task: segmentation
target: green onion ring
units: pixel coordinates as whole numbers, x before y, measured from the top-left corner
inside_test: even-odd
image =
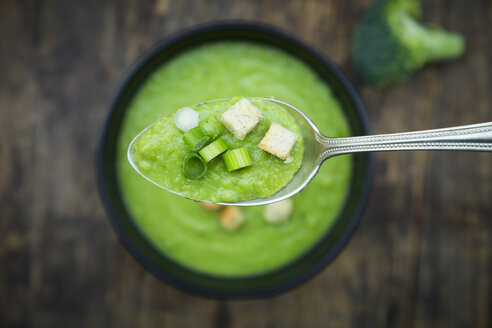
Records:
[[[193,180],[199,179],[205,175],[207,171],[207,166],[205,161],[200,157],[198,153],[194,152],[189,152],[184,156],[183,163],[183,173],[186,178]]]
[[[186,132],[183,136],[183,140],[190,146],[193,151],[197,151],[204,147],[207,144],[210,139],[208,135],[199,127],[198,126],[193,128]]]
[[[213,142],[208,145],[199,151],[199,153],[201,156],[207,163],[225,151],[229,148],[228,146],[222,138],[218,138]]]
[[[243,168],[252,165],[252,162],[247,149],[244,147],[240,148],[234,149],[223,154],[222,156],[226,167],[229,172]]]

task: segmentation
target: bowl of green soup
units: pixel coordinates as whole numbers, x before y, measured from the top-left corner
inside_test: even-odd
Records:
[[[215,99],[239,97],[265,97],[285,101],[304,111],[326,136],[339,137],[368,134],[368,121],[362,104],[354,89],[339,68],[311,47],[299,40],[273,27],[250,23],[231,22],[203,25],[180,32],[162,41],[140,58],[126,75],[115,94],[101,137],[97,155],[97,176],[101,196],[111,222],[120,240],[142,265],[158,277],[180,289],[199,295],[225,299],[262,297],[276,294],[297,286],[319,272],[339,254],[352,235],[362,215],[370,188],[371,158],[368,154],[338,156],[324,163],[314,180],[300,193],[291,198],[292,207],[287,220],[281,224],[272,224],[265,219],[263,206],[240,208],[245,222],[235,231],[223,230],[218,219],[218,212],[207,210],[198,203],[163,190],[143,178],[132,167],[127,159],[127,150],[134,137],[147,126],[183,107]],[[264,175],[272,180],[276,175]]]

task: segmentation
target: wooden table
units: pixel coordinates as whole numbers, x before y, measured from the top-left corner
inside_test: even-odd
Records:
[[[93,165],[96,142],[113,91],[125,71],[134,60],[158,40],[182,28],[200,23],[226,19],[244,19],[265,22],[278,26],[314,45],[337,63],[354,80],[349,60],[349,41],[357,21],[370,1],[275,0],[229,1],[126,0],[122,1],[87,0],[78,4],[73,1],[25,1],[1,0],[0,8],[0,327],[492,327],[492,153],[417,152],[376,154],[372,195],[361,226],[339,258],[316,277],[301,287],[277,297],[253,301],[223,302],[188,295],[164,284],[142,268],[119,243],[107,219],[97,192]],[[451,64],[428,66],[406,82],[378,91],[356,84],[370,116],[374,132],[383,133],[492,121],[492,1],[426,0],[424,6],[424,19],[465,34],[468,45],[467,55]]]

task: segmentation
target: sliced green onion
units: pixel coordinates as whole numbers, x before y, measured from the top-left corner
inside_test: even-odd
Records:
[[[249,166],[252,164],[248,151],[245,147],[241,147],[243,148],[239,148],[231,150],[222,155],[226,167],[229,172],[242,168]]]
[[[218,118],[214,115],[212,114],[205,119],[201,121],[200,120],[199,126],[213,139],[217,138],[220,134],[224,131],[225,127],[222,122],[220,122]]]
[[[199,151],[199,153],[202,157],[207,163],[225,151],[229,148],[228,146],[222,138],[219,138]]]
[[[199,127],[198,126],[191,129],[183,135],[183,140],[191,147],[193,151],[197,151],[204,147],[208,142],[210,139],[208,135]]]
[[[198,179],[205,175],[207,171],[207,166],[204,160],[195,152],[189,152],[184,156],[183,163],[183,173],[186,178],[194,180]]]

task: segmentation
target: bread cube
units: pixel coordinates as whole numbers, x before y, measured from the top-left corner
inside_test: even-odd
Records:
[[[266,151],[275,156],[285,161],[289,156],[297,140],[297,134],[285,128],[281,125],[277,123],[272,122],[269,129],[261,141],[259,146],[262,150]]]
[[[242,98],[237,102],[230,108],[222,114],[221,119],[222,122],[231,133],[237,138],[243,140],[247,134],[253,130],[257,124],[261,121],[262,117],[262,113],[257,107],[252,104],[245,98]]]
[[[244,215],[238,207],[230,206],[226,206],[222,211],[219,218],[219,222],[222,228],[228,231],[236,231],[241,227],[244,222]]]
[[[223,207],[222,205],[211,203],[206,203],[202,202],[200,204],[202,208],[208,211],[214,211],[218,210]]]

